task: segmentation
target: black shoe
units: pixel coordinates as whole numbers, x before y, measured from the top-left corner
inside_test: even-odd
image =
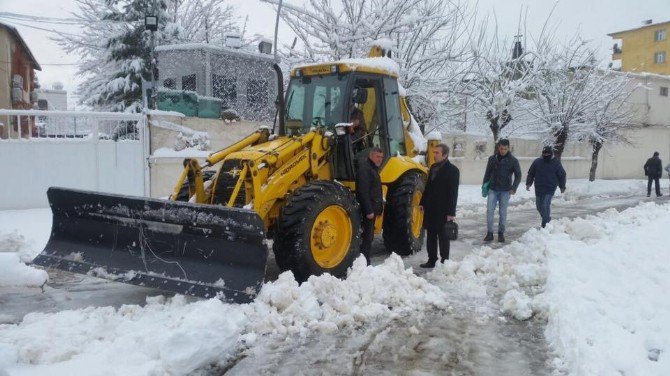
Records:
[[[423,264],[420,264],[420,267],[423,268],[434,268],[436,263],[436,261],[430,261],[429,259],[429,261]]]
[[[647,197],[650,197],[650,193],[649,194],[648,192]]]
[[[487,234],[484,239],[485,242],[493,241],[494,237],[493,238],[493,233],[491,232],[487,232]]]
[[[498,233],[498,240],[500,243],[504,243],[505,242],[505,238],[503,233]]]
[[[441,261],[440,261],[443,265],[445,261],[449,259],[447,258],[441,258]]]
[[[542,221],[541,226],[543,228],[547,227],[546,226],[546,222]]]
[[[657,194],[656,197],[661,197],[664,195],[662,194]]]

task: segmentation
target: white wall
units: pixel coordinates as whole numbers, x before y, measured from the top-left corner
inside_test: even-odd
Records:
[[[122,194],[144,196],[144,169],[141,143],[137,141],[100,141],[76,139],[40,139],[34,138],[29,140],[4,140],[0,142],[0,173],[2,184],[2,193],[0,197],[0,210],[48,207],[46,192],[49,186],[56,186]]]

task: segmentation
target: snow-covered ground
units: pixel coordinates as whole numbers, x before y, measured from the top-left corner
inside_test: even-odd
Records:
[[[50,210],[0,211],[0,273],[6,272],[12,282],[0,275],[0,324],[0,353],[0,375],[92,375],[207,374],[211,373],[254,374],[263,373],[300,374],[420,373],[425,374],[527,374],[573,373],[579,375],[670,375],[670,300],[665,298],[670,287],[669,250],[666,231],[670,226],[670,204],[665,200],[645,200],[646,181],[598,181],[594,184],[570,180],[566,194],[556,200],[557,212],[585,210],[599,214],[555,220],[545,229],[531,228],[535,219],[532,193],[521,189],[512,201],[509,221],[518,221],[519,237],[505,246],[484,245],[463,239],[453,243],[452,260],[428,273],[415,267],[426,258],[425,252],[405,259],[377,255],[369,268],[359,258],[345,281],[320,275],[299,286],[288,272],[265,284],[257,300],[247,305],[229,305],[217,300],[197,300],[180,296],[163,296],[145,288],[143,305],[134,297],[122,305],[123,300],[92,300],[91,307],[72,305],[72,309],[36,309],[21,318],[8,308],[45,295],[58,297],[58,305],[73,297],[51,281],[40,288],[46,277],[42,271],[23,264],[41,250],[50,234]],[[477,186],[461,186],[459,215],[465,238],[479,233],[475,220],[481,222],[483,200]],[[634,207],[620,212],[607,208],[608,203]],[[90,284],[95,278],[85,277],[76,281],[80,289]],[[103,282],[102,289],[124,285]],[[137,291],[137,287],[127,286],[128,291]],[[92,293],[105,296],[101,289]]]

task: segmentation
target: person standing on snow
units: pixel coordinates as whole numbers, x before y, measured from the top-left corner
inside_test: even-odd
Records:
[[[508,203],[511,195],[515,194],[522,177],[519,163],[509,150],[510,146],[509,140],[505,139],[501,139],[498,143],[496,153],[489,157],[483,180],[483,184],[489,183],[488,187],[487,202],[487,233],[484,241],[493,241],[493,223],[496,206],[499,206],[498,242],[505,242],[504,236]]]
[[[670,162],[667,166],[666,164],[665,171],[667,172],[669,179],[670,177]]]
[[[659,156],[659,152],[654,152],[653,156],[647,160],[644,166],[645,175],[648,177],[648,182],[647,197],[650,197],[651,192],[652,180],[655,184],[655,188],[656,196],[661,197],[662,195],[660,191],[660,182],[659,180],[662,176],[662,162]]]
[[[444,144],[439,144],[432,150],[435,162],[430,168],[426,185],[420,203],[420,208],[424,213],[423,227],[427,230],[427,245],[428,261],[419,267],[426,268],[433,268],[437,262],[438,246],[442,263],[449,258],[450,240],[444,230],[446,222],[455,220],[460,174],[459,169],[448,161],[449,147]]]
[[[526,183],[526,189],[529,190],[533,183],[535,187],[536,207],[541,216],[541,227],[544,228],[551,219],[550,213],[551,201],[558,186],[563,194],[566,188],[566,173],[562,165],[558,159],[553,157],[553,152],[552,147],[548,146],[543,149],[541,158],[538,158],[533,162],[528,171]]]
[[[370,253],[371,247],[374,237],[374,229],[375,217],[382,214],[383,206],[383,197],[381,181],[379,173],[379,168],[383,161],[383,152],[380,148],[374,147],[369,150],[368,158],[358,167],[356,178],[356,195],[357,199],[360,204],[362,219],[362,240],[359,252],[365,256],[368,265],[370,265]]]

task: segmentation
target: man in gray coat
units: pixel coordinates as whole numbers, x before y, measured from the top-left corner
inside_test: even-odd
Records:
[[[504,236],[507,211],[510,196],[516,194],[517,188],[521,181],[521,171],[519,161],[511,154],[509,140],[505,139],[501,139],[498,143],[496,153],[489,158],[483,180],[483,184],[489,182],[487,206],[487,233],[484,241],[493,241],[493,225],[496,206],[499,206],[498,241],[503,243],[505,240]]]

